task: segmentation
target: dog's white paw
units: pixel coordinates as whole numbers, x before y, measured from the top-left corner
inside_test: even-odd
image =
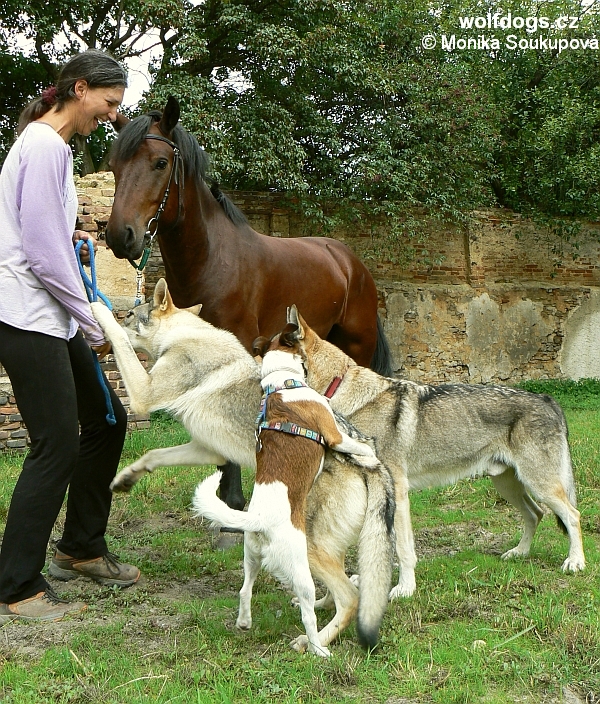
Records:
[[[315,644],[310,641],[308,646],[309,652],[315,655],[326,658],[331,656],[331,653],[328,648],[319,644]]]
[[[406,579],[408,580],[402,580],[394,587],[392,589],[389,594],[389,600],[391,601],[395,599],[400,597],[405,598],[412,596],[416,588],[416,583],[413,578],[413,580]]]
[[[90,304],[93,314],[95,318],[102,328],[105,329],[105,326],[115,321],[113,314],[104,303],[97,301]]]
[[[585,568],[585,560],[583,556],[576,558],[568,557],[564,562],[562,566],[562,572],[574,572],[583,571]]]
[[[373,469],[378,467],[380,463],[376,456],[369,447],[365,445],[368,449],[370,453],[360,454],[351,454],[350,456],[354,462],[358,465],[366,468]]]
[[[356,588],[360,588],[360,575],[358,574],[354,574],[349,577],[350,581]]]
[[[296,651],[300,653],[306,652],[309,646],[309,641],[307,635],[300,635],[290,643],[290,646]]]

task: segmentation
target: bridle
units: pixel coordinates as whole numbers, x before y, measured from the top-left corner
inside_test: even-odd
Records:
[[[147,225],[143,240],[144,248],[142,256],[139,263],[131,259],[128,260],[133,267],[137,270],[138,292],[135,299],[141,301],[141,295],[142,271],[146,265],[151,253],[154,240],[157,234],[158,228],[158,222],[165,208],[170,192],[173,181],[176,185],[180,185],[178,195],[178,209],[177,222],[181,218],[182,204],[182,193],[184,182],[184,168],[180,150],[174,142],[163,136],[152,134],[146,134],[144,138],[165,142],[173,149],[174,156],[166,188],[162,199],[155,214],[149,221]]]

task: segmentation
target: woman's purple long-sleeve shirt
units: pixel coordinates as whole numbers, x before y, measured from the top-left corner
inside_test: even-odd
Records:
[[[0,321],[20,329],[36,331],[68,340],[81,328],[90,345],[98,345],[104,342],[103,332],[93,316],[82,285],[72,240],[77,214],[77,197],[72,174],[73,169],[71,149],[50,125],[33,121],[21,134],[9,152],[0,174]]]

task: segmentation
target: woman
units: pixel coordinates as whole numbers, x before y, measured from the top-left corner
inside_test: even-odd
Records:
[[[128,80],[121,65],[102,51],[89,50],[71,58],[64,66],[55,85],[25,108],[19,122],[19,137],[8,154],[0,176],[0,361],[10,378],[17,404],[30,435],[32,445],[13,493],[0,554],[0,623],[14,619],[55,620],[86,609],[85,604],[65,602],[57,597],[42,575],[49,537],[69,486],[64,532],[48,570],[51,575],[64,580],[84,575],[106,585],[130,586],[140,577],[138,568],[120,563],[108,551],[104,537],[112,499],[109,485],[117,470],[126,430],[126,414],[116,394],[110,389],[116,424],[107,424],[105,393],[97,377],[90,346],[101,358],[111,350],[94,318],[84,293],[74,251],[74,241],[88,235],[74,231],[77,209],[71,149],[67,143],[76,133],[87,136],[103,121],[114,121]]]

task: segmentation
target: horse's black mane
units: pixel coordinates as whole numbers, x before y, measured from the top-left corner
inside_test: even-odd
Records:
[[[210,158],[193,135],[177,124],[174,129],[171,136],[173,142],[179,147],[187,175],[194,177],[199,177],[209,183],[211,192],[219,203],[230,220],[236,225],[242,225],[247,223],[247,219],[241,211],[220,189],[218,185],[208,176],[210,164]],[[160,120],[162,115],[159,111],[152,111],[147,114],[136,117],[124,126],[119,133],[111,148],[111,160],[118,161],[125,161],[132,158],[137,151],[152,125]]]

